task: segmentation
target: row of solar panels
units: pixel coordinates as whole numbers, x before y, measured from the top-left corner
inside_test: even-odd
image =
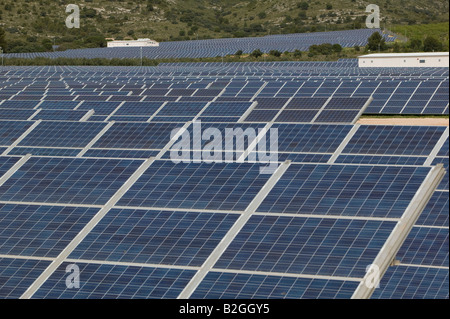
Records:
[[[324,82],[308,81],[300,83],[294,82],[233,82],[226,84],[211,85],[207,88],[170,88],[154,87],[146,89],[123,89],[123,91],[114,91],[113,88],[65,90],[45,90],[37,88],[33,89],[5,88],[0,90],[0,98],[7,100],[0,104],[1,108],[13,108],[17,105],[24,108],[31,108],[32,103],[37,103],[42,100],[49,101],[106,101],[110,102],[137,101],[145,102],[150,106],[151,102],[160,101],[201,102],[221,101],[246,102],[263,100],[268,101],[273,98],[271,103],[280,102],[277,108],[284,106],[281,102],[283,99],[307,97],[349,97],[354,98],[372,96],[373,100],[369,107],[365,112],[371,114],[448,114],[448,79],[440,81],[358,82]],[[52,108],[66,109],[68,104],[62,103],[59,108],[54,102],[49,102]],[[24,101],[24,103],[14,103],[14,101]]]
[[[333,98],[329,100],[322,98],[300,98],[287,100],[262,100],[261,106],[258,101],[252,102],[119,102],[89,102],[66,101],[62,102],[48,101],[43,102],[33,101],[4,101],[0,106],[0,119],[33,120],[102,121],[145,122],[153,121],[158,122],[187,122],[193,120],[209,122],[273,122],[346,123],[352,123],[356,121],[370,101],[365,98]]]
[[[4,54],[9,58],[30,58],[41,57],[56,58],[60,57],[69,58],[140,58],[141,56],[153,59],[172,58],[194,58],[224,56],[234,54],[239,50],[249,53],[255,49],[259,49],[266,53],[272,50],[289,51],[291,52],[297,49],[304,51],[308,50],[311,45],[316,45],[326,43],[339,44],[344,47],[365,46],[369,37],[375,32],[382,32],[378,29],[361,29],[357,30],[281,35],[265,37],[218,39],[194,41],[163,42],[157,47],[145,47],[141,48],[137,47],[81,49],[56,52],[24,53],[16,53]],[[385,36],[386,41],[394,41],[396,37],[391,37]]]
[[[398,76],[412,77],[419,78],[425,76],[448,76],[448,68],[407,68],[397,67],[375,68],[359,68],[357,59],[332,62],[285,62],[249,63],[245,62],[239,63],[206,63],[202,66],[187,63],[161,64],[156,67],[112,67],[92,66],[88,67],[74,66],[32,67],[5,66],[1,69],[6,79],[19,77],[25,82],[34,77],[43,77],[49,81],[54,80],[59,80],[61,74],[70,74],[69,82],[78,77],[82,77],[86,79],[95,78],[107,80],[110,78],[115,80],[120,79],[127,81],[133,78],[154,77],[165,77],[169,81],[174,79],[183,80],[190,77],[201,76],[228,78],[289,77],[306,77],[310,76],[345,77],[371,76],[375,78],[379,77]]]

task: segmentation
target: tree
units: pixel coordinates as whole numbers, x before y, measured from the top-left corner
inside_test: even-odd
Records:
[[[254,50],[251,54],[252,57],[257,58],[261,57],[263,54],[263,52],[259,49],[255,49],[257,50]]]
[[[432,36],[428,36],[424,41],[423,46],[423,50],[426,52],[436,52],[441,51],[443,50],[443,46],[441,42],[437,39]]]
[[[338,53],[342,52],[343,49],[341,45],[339,44],[334,44],[332,48],[334,52]]]
[[[6,47],[5,32],[4,30],[1,26],[0,29],[0,48],[1,46],[4,52]]]
[[[244,53],[243,52],[242,50],[238,50],[235,54],[236,56],[240,56]]]
[[[280,57],[282,54],[280,51],[276,50],[272,50],[268,53],[271,55],[276,57]]]
[[[386,50],[386,45],[385,40],[379,32],[376,32],[372,34],[368,39],[367,49],[371,51],[375,51],[382,50],[380,51]]]
[[[302,52],[300,50],[296,49],[293,54],[295,58],[296,57],[301,57],[302,56]]]
[[[309,6],[310,5],[306,2],[304,1],[299,3],[298,2],[297,7],[300,8],[302,10],[308,10]]]

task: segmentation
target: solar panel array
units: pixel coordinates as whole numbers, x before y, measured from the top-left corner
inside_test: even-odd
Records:
[[[14,53],[6,54],[5,57],[18,58],[34,58],[38,57],[57,58],[134,58],[146,57],[152,59],[177,58],[196,58],[232,55],[241,50],[245,53],[250,53],[256,48],[267,53],[272,50],[287,51],[292,52],[295,50],[307,51],[311,45],[319,45],[324,43],[339,44],[343,47],[365,46],[369,37],[375,32],[380,32],[388,43],[396,39],[395,35],[384,34],[380,29],[359,29],[354,30],[323,32],[306,33],[282,35],[275,35],[259,37],[231,38],[185,41],[161,42],[159,47],[137,47],[132,48],[128,47],[110,48],[80,49],[53,52],[19,53]]]
[[[164,65],[156,68],[8,67],[0,73],[0,275],[0,298],[349,298],[357,296],[366,279],[368,266],[379,260],[383,248],[394,238],[401,244],[397,253],[391,256],[378,288],[371,294],[371,298],[448,298],[448,174],[443,179],[431,177],[444,173],[438,164],[448,168],[448,127],[430,126],[377,126],[356,124],[357,119],[379,100],[373,89],[392,82],[402,83],[415,81],[436,91],[448,80],[448,71],[432,70],[379,70],[375,73],[351,74],[351,60],[331,64],[328,76],[322,63],[281,63],[236,65],[196,64]],[[424,204],[402,239],[396,226],[411,214],[413,201]],[[233,147],[211,155],[212,145],[227,143],[227,132],[248,132],[240,142],[235,138],[228,142]],[[189,158],[175,161],[183,136],[193,137],[199,128],[208,133],[184,145]],[[66,280],[74,268],[81,272],[80,287],[67,288]],[[275,154],[275,170],[262,173],[267,157]],[[270,135],[277,131],[276,149]]]

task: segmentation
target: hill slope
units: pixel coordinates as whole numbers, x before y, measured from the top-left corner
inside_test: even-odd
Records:
[[[66,14],[65,7],[72,1],[66,0],[1,0],[0,5],[0,25],[6,30],[7,52],[25,52],[50,50],[53,43],[60,45],[61,49],[105,46],[104,38],[110,37],[118,39],[148,37],[161,41],[232,37],[259,36],[273,34],[347,29],[364,27],[366,6],[372,2],[357,0],[339,0],[335,1],[321,0],[314,1],[306,0],[166,0],[128,1],[114,0],[86,0],[77,2],[81,10],[81,29],[68,29],[65,25]],[[389,0],[379,0],[382,21],[381,26],[389,28],[394,25],[405,24],[417,24],[448,21],[449,1]]]

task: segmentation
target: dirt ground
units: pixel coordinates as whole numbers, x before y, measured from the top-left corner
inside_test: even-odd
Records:
[[[356,123],[367,125],[400,125],[407,126],[411,125],[426,126],[449,126],[449,119],[441,118],[385,118],[387,119],[381,118],[364,118],[366,119],[361,119]]]

